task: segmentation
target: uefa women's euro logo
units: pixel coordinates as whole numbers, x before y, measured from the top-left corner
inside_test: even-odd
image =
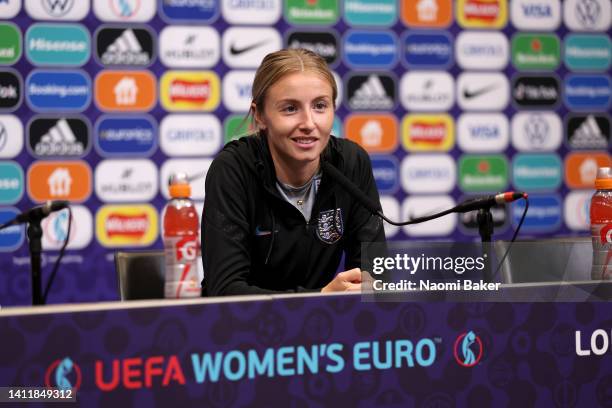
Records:
[[[81,368],[68,357],[63,358],[65,359],[56,359],[48,368],[45,375],[45,386],[55,388],[62,390],[68,390],[72,389],[77,390],[80,388],[82,380]]]
[[[460,366],[467,367],[472,367],[479,363],[483,354],[483,347],[481,339],[471,330],[469,332],[459,335],[454,344],[454,348],[453,350],[455,359]]]

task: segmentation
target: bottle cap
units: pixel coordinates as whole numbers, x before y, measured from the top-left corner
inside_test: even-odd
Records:
[[[189,183],[189,179],[186,173],[180,172],[170,175],[168,182],[169,189],[169,193],[172,198],[185,198],[190,197],[191,193],[191,187]]]
[[[612,189],[612,167],[599,167],[597,173],[597,177],[595,181],[595,185],[596,189],[606,189],[604,190]]]

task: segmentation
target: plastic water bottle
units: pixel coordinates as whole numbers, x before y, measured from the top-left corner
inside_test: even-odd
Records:
[[[164,209],[163,222],[163,237],[165,252],[165,298],[190,298],[199,296],[201,291],[197,266],[200,255],[199,232],[199,218],[193,202],[190,198],[191,190],[187,175],[183,173],[178,173],[171,176],[169,180],[169,191],[171,198]]]
[[[597,176],[595,183],[596,191],[592,198],[590,210],[591,230],[593,249],[593,260],[591,278],[597,280],[612,279],[612,167],[604,167],[598,169]]]

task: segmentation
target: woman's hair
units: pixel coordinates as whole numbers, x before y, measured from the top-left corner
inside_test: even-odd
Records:
[[[328,82],[332,90],[332,102],[335,106],[338,91],[335,80],[325,60],[314,52],[304,49],[299,48],[297,49],[284,49],[266,55],[256,72],[252,88],[252,102],[257,108],[258,112],[263,112],[265,99],[268,89],[286,75],[299,72],[304,72],[315,73]],[[252,105],[245,120],[251,117],[251,123],[255,126],[254,115],[255,111]]]

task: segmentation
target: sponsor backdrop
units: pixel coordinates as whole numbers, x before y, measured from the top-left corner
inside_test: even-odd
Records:
[[[11,386],[74,388],[79,407],[170,406],[228,407],[233,406],[284,406],[486,407],[610,407],[612,388],[609,303],[603,302],[549,303],[380,303],[362,302],[360,296],[337,296],[324,298],[276,299],[241,302],[150,307],[138,309],[100,310],[32,315],[5,316],[0,319],[5,335],[0,353],[0,385]]]
[[[511,189],[526,190],[533,200],[523,231],[536,237],[588,233],[588,208],[596,167],[610,164],[611,8],[610,0],[446,0],[314,0],[196,0],[0,0],[0,222],[44,200],[60,199],[73,201],[75,221],[66,255],[48,302],[96,301],[118,298],[112,253],[118,249],[161,248],[161,211],[168,196],[166,182],[168,175],[177,170],[204,175],[214,156],[228,140],[245,131],[240,122],[248,109],[251,81],[263,55],[286,46],[311,48],[328,60],[340,88],[335,134],[358,142],[370,153],[385,212],[396,220],[444,209],[469,196]],[[30,300],[29,259],[23,226],[0,232],[0,304],[27,304]],[[478,239],[473,214],[449,216],[423,226],[387,229],[389,239]],[[44,276],[45,280],[67,230],[67,213],[57,213],[44,220]],[[497,237],[509,237],[520,217],[521,205],[494,211]],[[205,179],[193,180],[194,199],[202,206]]]

